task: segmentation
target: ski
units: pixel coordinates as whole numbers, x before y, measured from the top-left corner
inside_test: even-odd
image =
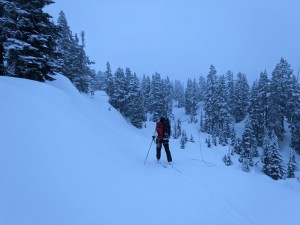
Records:
[[[165,168],[167,168],[167,164],[166,166],[165,164],[160,162],[161,161],[154,160],[155,162]]]
[[[173,165],[170,165],[174,170],[180,173],[182,173],[182,171],[180,170],[172,164]]]
[[[176,166],[173,165],[175,164],[170,164],[167,162],[163,162],[164,166],[169,167],[173,169],[177,172],[182,173],[181,169],[180,171]]]
[[[167,162],[161,161],[163,162],[155,160],[154,159],[155,162],[165,168],[169,168],[169,167],[173,169],[177,172],[182,173],[182,171],[177,168],[177,167],[172,164],[170,164]]]

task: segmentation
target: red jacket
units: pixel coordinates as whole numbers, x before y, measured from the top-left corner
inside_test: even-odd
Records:
[[[161,122],[157,122],[156,125],[156,129],[158,136],[158,141],[159,141],[163,140],[164,132],[163,131],[163,127]]]

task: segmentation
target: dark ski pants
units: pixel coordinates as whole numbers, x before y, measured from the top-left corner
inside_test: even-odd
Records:
[[[172,162],[172,159],[171,154],[169,148],[169,142],[168,140],[164,140],[160,141],[156,140],[157,147],[156,148],[156,154],[157,160],[160,160],[161,156],[161,152],[162,146],[163,144],[166,153],[167,159],[168,162]]]

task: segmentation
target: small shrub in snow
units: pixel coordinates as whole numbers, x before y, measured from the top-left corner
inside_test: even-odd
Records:
[[[225,165],[229,166],[233,164],[233,162],[232,162],[230,154],[229,153],[224,155],[223,160],[225,164]]]

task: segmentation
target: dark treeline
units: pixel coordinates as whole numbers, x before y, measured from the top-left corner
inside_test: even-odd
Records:
[[[130,122],[137,128],[141,128],[146,120],[157,121],[161,115],[175,119],[172,113],[173,107],[184,107],[191,123],[199,122],[201,131],[210,135],[207,141],[208,146],[219,144],[224,145],[233,144],[233,153],[239,154],[244,171],[249,171],[254,164],[253,158],[258,156],[257,148],[262,147],[263,151],[262,160],[265,173],[275,179],[281,179],[286,177],[293,177],[297,166],[295,159],[295,151],[300,154],[300,89],[298,81],[293,72],[290,65],[285,59],[281,59],[269,77],[265,70],[250,88],[245,74],[239,73],[235,75],[229,71],[223,75],[219,75],[213,64],[209,69],[207,76],[196,79],[188,79],[185,85],[179,80],[170,81],[168,77],[163,79],[159,73],[148,76],[144,75],[142,80],[128,68],[119,68],[113,72],[107,62],[106,71],[96,73],[89,67],[93,63],[86,54],[85,50],[86,44],[84,31],[78,35],[72,33],[64,13],[60,12],[57,24],[51,21],[51,16],[43,11],[44,7],[54,2],[50,0],[34,0],[30,1],[14,0],[0,0],[0,76],[6,76],[24,78],[43,82],[55,79],[55,73],[60,73],[68,77],[80,92],[91,93],[95,90],[104,90],[109,97],[110,104],[118,110]],[[289,166],[284,166],[278,143],[286,138],[287,130],[292,134],[290,144],[293,150],[290,154]],[[175,120],[173,138],[183,137],[182,148],[187,139],[185,131],[181,130],[180,120]],[[241,137],[236,137],[235,124],[243,121],[245,122],[245,129]],[[230,165],[230,154],[224,157],[225,165]],[[203,111],[198,115],[199,102],[203,103]]]

